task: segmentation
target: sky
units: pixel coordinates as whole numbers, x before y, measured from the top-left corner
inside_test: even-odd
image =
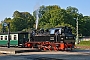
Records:
[[[33,12],[36,8],[37,7],[44,5],[46,6],[51,5],[57,5],[61,7],[62,8],[67,9],[65,8],[69,6],[76,7],[79,11],[79,13],[82,13],[84,15],[90,16],[90,6],[89,8],[90,4],[90,0],[0,0],[0,21],[4,20],[7,16],[8,19],[10,17],[11,19],[15,10],[16,12],[16,10],[20,12],[28,12],[32,14]]]

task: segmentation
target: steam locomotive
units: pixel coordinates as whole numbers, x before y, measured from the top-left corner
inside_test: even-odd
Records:
[[[63,27],[60,27],[43,30],[45,29],[43,29],[36,31],[38,30],[33,30],[31,34],[30,35],[30,41],[25,43],[25,47],[33,48],[37,48],[43,50],[67,50],[69,48],[71,51],[73,47],[74,49],[75,43],[75,36],[76,35],[72,34],[72,29],[69,27],[65,27],[67,26]]]

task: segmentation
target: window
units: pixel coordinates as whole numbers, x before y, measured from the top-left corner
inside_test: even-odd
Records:
[[[7,40],[7,36],[5,36],[5,40]]]
[[[53,30],[50,30],[50,34],[54,34],[55,30],[51,29]]]
[[[14,40],[17,40],[17,38],[15,34],[14,36]]]
[[[3,36],[1,36],[1,40],[3,40]]]
[[[50,34],[56,34],[54,33],[61,34],[61,29],[59,28],[54,28],[56,29],[52,29],[50,30]]]

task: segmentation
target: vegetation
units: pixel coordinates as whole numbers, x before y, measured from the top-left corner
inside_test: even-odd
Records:
[[[90,46],[90,41],[82,41],[78,44],[76,45],[78,46]]]
[[[90,28],[89,30],[90,24],[90,16],[83,16],[83,14],[81,13],[79,13],[79,11],[76,7],[72,7],[70,6],[65,9],[62,9],[60,6],[56,5],[46,6],[42,5],[41,7],[40,5],[39,11],[38,9],[39,15],[38,13],[39,19],[38,29],[42,28],[46,29],[54,27],[64,26],[68,26],[71,27],[74,34],[76,33],[76,20],[78,16],[79,26],[79,35],[86,36],[90,36]],[[26,31],[30,31],[31,29],[35,29],[35,25],[36,15],[37,10],[36,9],[33,13],[33,15],[28,12],[22,12],[16,11],[13,13],[13,17],[11,18],[6,18],[2,21],[9,23],[7,22],[10,22],[10,31],[12,32],[17,31],[21,31],[25,30]],[[2,27],[4,31],[7,32],[7,27],[3,28],[2,25],[3,22],[1,22],[0,26],[0,30],[2,33]]]

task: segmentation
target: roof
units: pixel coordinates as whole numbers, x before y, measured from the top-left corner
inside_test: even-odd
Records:
[[[15,32],[10,32],[10,34],[27,34],[29,32],[22,31],[19,31]],[[0,35],[4,34],[8,34],[8,32],[2,33],[4,32],[0,32]]]

